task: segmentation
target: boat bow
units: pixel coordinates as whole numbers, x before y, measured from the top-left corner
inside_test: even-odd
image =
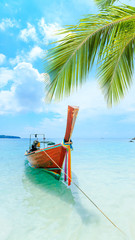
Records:
[[[72,178],[71,171],[71,158],[72,142],[71,138],[73,131],[74,127],[77,116],[78,115],[79,107],[76,107],[68,106],[67,123],[65,135],[64,139],[63,144],[67,149],[67,151],[65,159],[65,171],[64,169],[65,173],[64,180],[66,181],[68,176],[68,185],[71,185]],[[68,172],[67,170],[68,168]]]

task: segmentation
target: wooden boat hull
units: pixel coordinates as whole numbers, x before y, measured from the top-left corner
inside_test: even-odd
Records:
[[[67,151],[66,147],[65,147],[61,144],[58,144],[42,149],[31,152],[27,152],[26,151],[25,156],[27,156],[29,162],[32,167],[38,168],[42,168],[49,173],[54,175],[58,180],[59,178],[61,173],[61,169],[59,168],[62,168],[65,157]]]

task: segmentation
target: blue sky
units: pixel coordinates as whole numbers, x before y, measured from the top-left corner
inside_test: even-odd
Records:
[[[45,104],[45,85],[43,79],[44,66],[43,59],[50,47],[50,43],[54,41],[58,38],[54,33],[62,27],[69,24],[76,24],[83,15],[91,13],[96,13],[98,10],[94,2],[87,0],[54,0],[48,1],[44,0],[25,0],[11,1],[1,1],[0,6],[0,96],[0,134],[14,135],[18,135],[22,137],[28,137],[30,133],[45,133],[47,137],[59,137],[63,138],[65,132],[67,108],[68,104],[73,105],[78,105],[80,109],[74,132],[74,137],[85,138],[112,138],[135,137],[135,84],[133,83],[132,88],[118,106],[114,106],[112,109],[108,109],[98,85],[94,69],[90,74],[85,85],[75,93],[69,97],[58,103]],[[132,0],[129,4],[133,4]],[[45,78],[48,78],[47,73]]]

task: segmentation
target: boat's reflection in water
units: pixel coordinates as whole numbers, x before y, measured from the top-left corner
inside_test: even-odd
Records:
[[[28,161],[25,161],[25,175],[23,179],[23,183],[28,183],[28,179],[31,180],[29,181],[35,185],[33,186],[36,186],[36,184],[40,191],[42,189],[46,194],[50,194],[61,198],[61,200],[71,203],[74,203],[74,198],[73,196],[70,188],[66,188],[68,187],[61,181],[56,180],[54,177],[47,173],[42,169],[36,169],[29,166]],[[33,190],[33,188],[31,184],[26,184],[25,186],[25,190],[26,188],[30,190],[30,188],[31,186]],[[31,193],[34,194],[34,192]]]
[[[30,207],[35,207],[35,211],[39,211],[48,210],[50,207],[56,209],[57,205],[61,204],[62,211],[65,211],[65,205],[64,205],[60,203],[63,201],[73,207],[79,215],[81,217],[83,224],[88,224],[92,222],[98,221],[97,215],[96,215],[83,205],[80,200],[78,190],[75,186],[69,187],[66,186],[62,180],[58,181],[52,176],[45,172],[44,170],[40,169],[36,169],[32,168],[29,166],[27,161],[25,161],[25,174],[23,178],[23,182],[25,189],[26,190],[28,194],[26,198],[25,199],[25,203]],[[77,178],[76,178],[75,174],[72,173],[73,180],[77,183]],[[52,197],[49,196],[52,195]],[[60,207],[59,205],[58,208]]]

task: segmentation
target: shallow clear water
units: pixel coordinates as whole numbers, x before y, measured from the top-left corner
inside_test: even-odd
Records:
[[[28,139],[0,139],[0,224],[1,228],[0,235],[0,240],[40,240],[44,239],[49,240],[83,240],[87,239],[96,240],[118,240],[125,239],[120,232],[111,225],[73,184],[70,188],[63,184],[63,180],[58,181],[43,171],[38,169],[31,169],[24,155],[26,148],[28,148]],[[73,179],[88,195],[111,219],[111,220],[127,233],[129,239],[135,239],[135,230],[134,226],[135,218],[135,143],[129,143],[128,139],[107,140],[103,139],[99,140],[83,140],[74,140],[74,150],[72,153],[72,175]]]

